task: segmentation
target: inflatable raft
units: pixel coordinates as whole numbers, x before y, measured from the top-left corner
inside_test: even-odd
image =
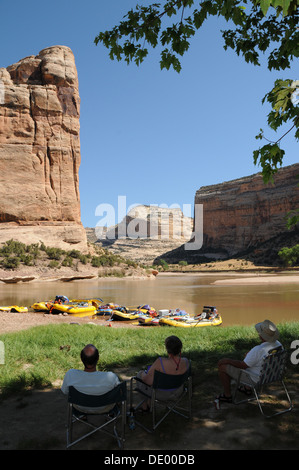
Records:
[[[79,303],[77,304],[84,303],[90,303],[99,309],[102,305],[103,300],[99,298],[93,298],[89,299],[73,299],[69,300],[69,303]]]
[[[119,321],[126,320],[135,320],[142,316],[151,314],[152,318],[158,315],[155,309],[152,308],[148,305],[145,305],[137,307],[125,307],[121,309],[123,310],[113,310],[112,319],[113,320]]]
[[[88,314],[95,314],[100,305],[101,305],[102,299],[97,298],[93,299],[74,299],[70,300],[64,296],[56,296],[54,301],[50,301],[36,302],[30,307],[36,311],[42,311],[47,312],[51,314],[58,314],[62,313],[69,314],[76,316],[85,316]]]
[[[154,315],[149,312],[149,313],[142,315],[139,316],[138,321],[140,325],[152,326],[156,326],[159,325],[160,319],[165,318],[170,318],[174,320],[180,321],[185,319],[185,320],[190,318],[189,314],[187,314],[184,310],[178,309],[163,309],[165,310],[160,310],[154,314]]]
[[[99,307],[96,312],[96,315],[103,316],[107,316],[105,315],[111,316],[113,312],[113,309],[108,307]]]
[[[15,306],[0,306],[0,311],[15,312],[24,313],[28,312],[28,308],[26,307],[14,305]]]
[[[42,302],[37,302],[32,305],[31,308],[36,311],[47,311],[49,310],[47,304],[49,303],[45,301]]]
[[[222,324],[222,318],[220,314],[218,314],[216,307],[212,306],[204,306],[201,314],[192,317],[186,313],[186,316],[182,315],[181,317],[173,316],[167,316],[163,317],[159,320],[159,324],[163,325],[167,325],[171,326],[188,328],[193,327],[200,328],[212,326],[218,326]]]
[[[179,327],[188,328],[192,327],[199,328],[213,326],[218,326],[222,324],[222,319],[220,315],[219,314],[216,318],[210,319],[203,319],[191,318],[183,320],[184,319],[176,319],[169,317],[165,317],[160,319],[159,322],[160,325],[165,325]]]
[[[135,306],[133,307],[129,307],[121,306],[117,304],[113,303],[108,303],[98,307],[97,311],[97,315],[108,315],[112,316],[115,311],[117,313],[116,314],[120,312],[126,314],[134,313],[134,312],[139,308]]]
[[[87,314],[95,314],[97,310],[96,306],[89,302],[83,303],[79,303],[59,304],[54,302],[50,302],[46,305],[48,305],[49,313],[52,314],[58,314],[62,313],[71,315],[76,316],[82,316],[82,314],[86,315]]]
[[[148,326],[158,326],[159,324],[159,317],[154,317],[154,318],[149,315],[141,315],[138,317],[138,321],[139,325]]]

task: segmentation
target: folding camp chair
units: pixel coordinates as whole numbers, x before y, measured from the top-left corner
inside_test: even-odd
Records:
[[[292,402],[285,384],[283,380],[285,369],[287,352],[280,346],[269,351],[267,356],[264,358],[257,384],[253,381],[249,373],[244,370],[240,371],[235,390],[233,401],[236,404],[247,402],[253,400],[257,400],[258,405],[261,412],[266,418],[270,418],[274,416],[282,414],[292,410],[293,407]],[[267,386],[275,383],[279,383],[281,384],[287,398],[289,407],[285,407],[283,410],[269,414],[271,415],[265,413],[262,405],[261,398],[264,386]],[[250,388],[253,395],[253,397],[237,401],[236,397],[240,384]]]
[[[192,380],[191,373],[191,363],[188,370],[184,374],[178,375],[169,375],[155,370],[153,383],[150,396],[145,393],[138,387],[138,383],[143,382],[137,377],[132,377],[130,387],[130,428],[135,427],[135,424],[139,425],[149,432],[153,432],[170,413],[173,412],[187,418],[191,417]],[[152,423],[151,428],[147,427],[136,419],[136,413],[144,402],[149,399],[151,400],[150,412],[152,413]],[[159,393],[161,391],[177,389],[182,387],[182,393],[174,399],[163,399]],[[136,391],[145,397],[134,409],[133,404],[133,394],[134,382],[136,382]],[[164,414],[159,414],[160,419],[158,421],[158,408],[164,408]],[[183,399],[187,402],[181,407]]]
[[[126,382],[122,382],[116,387],[104,395],[90,395],[79,392],[77,389],[71,386],[69,387],[68,402],[67,438],[67,448],[71,447],[83,439],[91,435],[97,431],[101,431],[117,439],[118,444],[120,448],[123,448],[125,437],[126,411],[126,405],[127,393]],[[92,429],[92,430],[82,435],[73,441],[73,425],[75,422],[79,422]],[[87,421],[87,420],[90,415],[96,415],[103,423],[98,426]],[[110,411],[102,413],[98,413],[96,408],[112,404],[116,406]],[[95,408],[94,412],[78,411],[74,405],[81,407]],[[117,431],[117,424],[119,419],[121,422],[120,436]],[[111,431],[111,425],[113,425],[113,431]]]

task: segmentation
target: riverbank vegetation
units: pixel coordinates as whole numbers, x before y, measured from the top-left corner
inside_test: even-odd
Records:
[[[285,266],[294,266],[298,265],[299,261],[299,244],[298,244],[290,248],[286,247],[285,247],[279,251],[279,255],[281,259]]]
[[[1,371],[0,380],[0,390],[2,399],[14,393],[27,392],[31,389],[47,387],[59,387],[66,371],[70,368],[82,368],[80,353],[85,344],[92,343],[96,345],[100,352],[99,370],[114,370],[123,379],[134,374],[140,369],[153,362],[158,355],[165,355],[164,339],[168,336],[174,334],[180,337],[183,343],[183,355],[191,359],[194,379],[194,389],[198,389],[196,395],[208,397],[213,393],[209,386],[213,382],[218,385],[217,362],[222,357],[243,358],[247,351],[259,342],[254,326],[244,326],[222,327],[202,329],[182,329],[170,327],[163,327],[109,328],[92,324],[81,325],[77,324],[62,324],[36,327],[19,332],[0,335],[4,350],[4,364],[0,364]],[[286,349],[292,354],[292,342],[299,339],[299,322],[279,324],[280,339]],[[298,371],[298,365],[294,364],[289,360],[287,365],[288,373],[288,379],[291,383]]]
[[[105,276],[124,277],[137,270],[145,275],[151,274],[153,269],[158,272],[196,272],[241,271],[263,271],[272,272],[284,270],[294,271],[298,268],[299,258],[299,244],[292,247],[285,247],[278,250],[271,247],[271,257],[269,253],[269,247],[255,251],[255,257],[250,256],[223,260],[211,259],[202,259],[196,263],[183,259],[175,263],[169,261],[161,256],[150,266],[129,259],[118,254],[95,243],[89,243],[89,253],[82,253],[77,249],[67,250],[46,246],[43,242],[28,245],[14,240],[9,240],[0,247],[0,268],[7,273],[11,272],[15,274],[26,269],[34,274],[40,268],[49,272],[61,272],[65,269],[75,272],[83,271],[89,271],[101,277]],[[263,258],[272,259],[274,250],[278,259],[274,262],[262,263],[260,259],[262,252]]]
[[[112,253],[106,249],[95,245],[93,245],[89,253],[84,254],[75,249],[69,250],[64,250],[60,248],[46,246],[44,243],[38,243],[27,245],[21,242],[12,239],[5,242],[0,249],[0,268],[14,271],[23,266],[35,267],[42,265],[47,268],[54,269],[60,269],[64,267],[68,267],[77,270],[79,265],[88,266],[95,268],[114,268],[118,267],[129,268],[137,268],[139,264]],[[114,275],[119,275],[120,270],[114,270]]]
[[[161,272],[192,273],[193,272],[207,273],[226,272],[249,272],[270,273],[293,272],[297,272],[299,268],[298,263],[284,263],[284,265],[276,266],[264,264],[259,265],[249,260],[238,258],[231,258],[233,259],[219,260],[207,260],[201,263],[189,263],[185,261],[180,261],[180,262],[171,264],[162,259],[158,263],[153,265],[153,268]]]

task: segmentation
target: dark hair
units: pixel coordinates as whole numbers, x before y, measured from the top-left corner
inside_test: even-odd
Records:
[[[99,354],[98,350],[94,345],[90,344],[84,347],[81,352],[81,359],[84,365],[87,366],[91,366],[96,365],[99,359]],[[89,350],[89,354],[87,354],[87,350]]]
[[[165,345],[166,349],[169,354],[177,355],[180,354],[182,347],[182,343],[180,339],[176,336],[172,335],[174,336],[170,336],[165,339]]]

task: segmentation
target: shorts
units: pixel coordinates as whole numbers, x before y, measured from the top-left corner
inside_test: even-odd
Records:
[[[156,390],[156,397],[158,400],[165,401],[176,401],[182,394],[184,390],[184,386],[182,384],[178,389],[168,390]],[[137,388],[142,394],[147,396],[150,398],[152,395],[152,386],[148,385],[143,382],[138,381],[138,385]],[[140,378],[141,375],[143,371],[139,371],[136,378]]]
[[[114,404],[110,404],[105,406],[99,407],[88,408],[83,406],[73,405],[76,410],[82,412],[80,413],[93,414],[102,414],[107,413],[113,409],[115,405],[115,402]]]
[[[243,369],[237,368],[231,365],[226,365],[225,369],[227,374],[233,379],[237,381],[240,375],[240,382],[244,384],[251,385],[252,385],[252,382],[257,384],[259,377],[252,374],[250,374],[250,377],[248,377],[249,373],[244,373]],[[253,380],[251,382],[250,378],[251,379]]]

